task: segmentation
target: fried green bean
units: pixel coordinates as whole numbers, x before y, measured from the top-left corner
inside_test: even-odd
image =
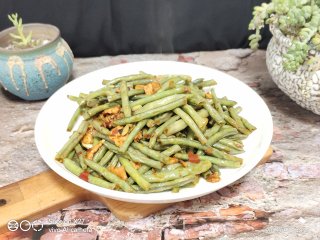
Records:
[[[207,160],[204,160],[199,163],[186,163],[187,166],[174,169],[175,170],[162,172],[160,171],[156,172],[152,172],[144,174],[143,176],[147,181],[151,183],[160,182],[165,182],[180,178],[191,174],[196,175],[205,172],[211,168],[211,162]]]
[[[210,138],[211,136],[215,134],[220,130],[221,126],[219,124],[215,123],[213,127],[209,129],[206,130],[204,134],[204,135],[206,138]]]
[[[120,93],[122,104],[122,109],[125,116],[125,117],[129,117],[133,114],[131,114],[131,109],[129,103],[128,90],[127,85],[125,81],[122,81],[120,87]]]
[[[72,130],[80,115],[82,110],[81,109],[80,105],[75,111],[70,120],[67,127],[67,131],[71,131]]]
[[[129,175],[142,189],[146,191],[150,189],[150,183],[136,170],[128,159],[121,157],[120,156],[119,160],[126,171]]]
[[[202,132],[205,128],[208,122],[208,119],[206,118],[201,117],[195,109],[191,106],[187,104],[182,107],[185,112],[189,114],[189,115],[194,121],[197,125]]]
[[[138,150],[147,156],[153,159],[164,163],[168,163],[169,161],[169,157],[165,155],[158,151],[151,149],[144,145],[140,143],[132,143],[131,145],[137,150]]]
[[[245,127],[241,120],[241,119],[237,113],[236,112],[234,108],[230,107],[229,109],[228,107],[228,110],[230,114],[231,117],[235,120],[238,125],[239,126],[243,128]]]
[[[181,117],[181,118],[190,128],[195,134],[196,136],[202,144],[206,144],[207,142],[207,140],[197,125],[188,114],[183,111],[182,109],[178,108],[174,109],[174,111],[177,115]]]
[[[115,153],[109,150],[108,150],[102,158],[98,163],[99,165],[104,166],[111,160]]]
[[[178,88],[165,91],[159,93],[159,92],[156,93],[152,95],[150,95],[138,100],[131,103],[130,104],[131,108],[132,107],[139,105],[144,105],[147,103],[160,99],[165,98],[165,97],[177,94],[186,93],[190,92],[190,90],[188,87],[184,86],[182,87],[178,87]]]
[[[95,162],[99,162],[105,154],[107,151],[107,150],[106,146],[102,145],[99,149],[94,155],[92,160]]]
[[[174,116],[172,117],[167,121],[157,128],[154,133],[150,140],[149,145],[150,148],[153,148],[155,144],[158,137],[163,133],[165,129],[176,121],[181,117],[178,116]]]
[[[142,72],[141,72],[137,74],[133,74],[126,76],[124,76],[112,79],[112,80],[104,82],[108,85],[114,85],[123,81],[128,82],[137,80],[150,78],[154,78],[154,76],[153,75]]]
[[[129,147],[127,151],[132,161],[144,164],[157,169],[161,169],[163,165],[164,164],[160,162],[155,160],[151,159],[139,151],[134,149],[135,148]]]
[[[242,117],[240,117],[243,124],[249,131],[253,131],[256,130],[256,127],[249,122],[249,121]]]
[[[88,182],[95,185],[109,189],[114,189],[116,188],[116,184],[108,182],[102,179],[95,177],[90,174],[88,176]],[[66,157],[63,161],[64,165],[70,172],[79,177],[83,172],[84,172],[82,168],[78,167],[73,161],[67,158]]]
[[[95,171],[102,175],[104,178],[113,183],[119,186],[123,191],[128,192],[135,192],[135,190],[125,181],[105,168],[94,162],[89,160],[85,160],[86,164]]]
[[[208,81],[203,81],[199,83],[196,84],[197,87],[202,88],[216,85],[218,83],[214,80],[206,80]]]
[[[163,155],[170,156],[174,155],[176,153],[180,152],[182,150],[180,146],[178,145],[174,145],[161,152]]]
[[[233,161],[229,160],[221,159],[214,157],[205,155],[201,156],[202,155],[198,156],[201,161],[210,161],[211,163],[220,167],[232,168],[236,168],[240,167],[242,163],[239,161]],[[184,160],[189,160],[188,154],[175,153],[177,154],[173,155],[177,158]]]
[[[68,155],[80,141],[85,134],[89,124],[87,121],[82,121],[77,131],[72,134],[71,136],[58,153],[56,154],[55,159],[60,161],[67,157]]]
[[[86,120],[90,118],[100,112],[112,107],[117,106],[119,105],[115,103],[106,103],[101,105],[100,105],[96,107],[90,109],[83,114],[84,119]]]
[[[117,125],[124,125],[130,123],[138,122],[145,119],[150,118],[165,112],[170,111],[185,104],[186,104],[186,98],[182,98],[165,106],[162,106],[155,109],[152,109],[142,113],[126,118],[123,118],[115,121],[114,123]]]
[[[238,129],[238,131],[246,135],[249,135],[250,133],[251,132],[247,129],[239,125],[235,120],[228,116],[229,115],[224,114],[224,119],[232,126],[237,129]]]
[[[141,120],[143,121],[139,122],[129,134],[126,139],[124,143],[120,146],[119,150],[121,151],[119,152],[125,153],[128,148],[130,144],[131,144],[135,137],[144,126],[146,125],[147,121],[148,120]]]
[[[188,126],[183,119],[181,119],[174,122],[175,123],[170,123],[164,131],[165,135],[168,136],[175,134],[178,132],[182,131],[184,129]],[[208,112],[204,109],[200,109],[202,110],[197,111],[200,117],[205,118],[209,116]]]
[[[144,94],[144,90],[142,89],[135,89],[128,91],[128,97],[134,96],[140,94]],[[121,99],[121,95],[119,94],[112,94],[114,95],[110,95],[107,97],[109,102],[113,102]]]
[[[101,133],[105,135],[107,135],[111,132],[108,129],[102,126],[102,122],[96,119],[95,119],[91,121],[91,123],[94,129]]]
[[[146,104],[141,108],[136,111],[135,110],[135,115],[141,113],[145,112],[149,110],[154,109],[159,107],[164,106],[168,104],[178,100],[179,99],[187,97],[187,95],[185,94],[177,94],[170,96],[151,102]]]
[[[213,144],[217,142],[221,139],[229,136],[237,134],[239,132],[236,129],[232,128],[226,128],[228,129],[224,129],[216,133],[209,138],[208,139],[207,144],[208,146],[212,146]]]

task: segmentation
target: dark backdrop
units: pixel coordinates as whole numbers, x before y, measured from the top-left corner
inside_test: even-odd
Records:
[[[248,48],[248,42],[247,38],[249,34],[247,27],[252,15],[253,6],[261,4],[262,0],[0,0],[0,31],[10,25],[6,14],[18,12],[23,19],[25,23],[35,22],[48,23],[55,25],[60,28],[62,36],[70,45],[74,53],[78,57],[140,53],[163,53],[219,50],[231,48]],[[270,38],[270,33],[265,29],[261,48],[265,48]]]

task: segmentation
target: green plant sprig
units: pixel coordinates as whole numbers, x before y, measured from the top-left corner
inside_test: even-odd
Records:
[[[12,42],[13,45],[19,48],[26,48],[35,47],[39,45],[41,41],[32,39],[32,31],[29,32],[26,36],[23,30],[23,24],[21,16],[20,19],[17,13],[12,13],[14,14],[8,15],[8,18],[16,29],[18,34],[10,33],[10,36],[14,39]]]
[[[283,65],[285,69],[294,72],[309,58],[308,54],[311,49],[320,50],[320,0],[273,0],[269,3],[264,3],[260,6],[256,6],[253,11],[253,18],[249,24],[249,30],[255,30],[255,33],[249,36],[250,47],[254,49],[258,48],[261,38],[260,30],[267,24],[271,24],[280,29],[281,32],[292,41],[292,45],[288,49],[287,53],[283,55],[284,58]]]

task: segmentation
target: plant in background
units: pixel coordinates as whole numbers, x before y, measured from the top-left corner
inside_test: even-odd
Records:
[[[311,50],[320,51],[320,0],[273,0],[269,3],[264,3],[260,6],[255,6],[253,13],[253,18],[249,25],[249,30],[254,30],[256,32],[249,36],[250,43],[250,47],[254,49],[258,48],[258,44],[261,39],[260,31],[266,23],[272,25],[283,33],[283,35],[290,39],[292,43],[286,54],[283,55],[284,60],[283,65],[285,69],[293,72],[297,70],[299,66],[305,63],[310,64],[316,60],[309,54]]]
[[[11,21],[13,25],[16,29],[18,34],[10,33],[10,36],[13,38],[12,43],[15,48],[19,48],[21,49],[26,48],[30,48],[35,47],[41,44],[41,41],[38,39],[34,39],[32,38],[32,34],[31,30],[26,36],[23,30],[23,24],[21,16],[20,19],[17,13],[13,13],[15,14],[8,15],[9,20]]]

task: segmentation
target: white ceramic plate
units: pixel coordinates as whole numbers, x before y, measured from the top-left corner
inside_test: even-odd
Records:
[[[52,170],[69,181],[79,186],[97,194],[110,198],[129,202],[148,203],[165,203],[181,201],[196,198],[213,192],[234,182],[246,174],[253,169],[266,152],[271,142],[273,129],[272,117],[267,106],[257,93],[240,81],[224,73],[207,67],[186,63],[166,61],[144,61],[117,65],[105,68],[92,72],[72,81],[60,89],[48,99],[42,108],[37,118],[35,129],[35,139],[37,147],[42,157]],[[137,73],[139,71],[143,71],[154,74],[187,74],[195,78],[215,79],[218,83],[215,88],[218,97],[226,96],[230,99],[237,101],[243,109],[240,115],[246,118],[258,128],[244,141],[245,147],[245,153],[239,155],[244,159],[244,163],[242,167],[238,169],[221,169],[221,181],[217,183],[209,183],[202,179],[194,188],[186,188],[177,193],[168,192],[147,194],[140,194],[128,193],[106,189],[91,184],[82,180],[66,170],[62,164],[54,160],[55,155],[67,140],[70,134],[66,130],[68,122],[76,108],[77,104],[67,99],[67,95],[77,95],[81,92],[86,93],[100,88],[103,79],[112,79],[116,77]]]

